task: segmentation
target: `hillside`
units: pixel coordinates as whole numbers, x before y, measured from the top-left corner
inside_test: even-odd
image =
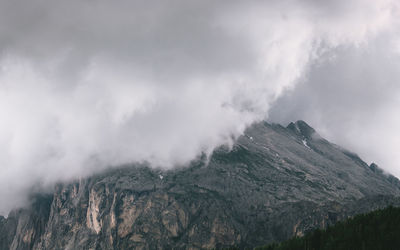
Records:
[[[143,165],[126,166],[71,183],[58,184],[53,193],[33,196],[31,206],[10,212],[7,218],[0,219],[1,248],[22,249],[154,249],[158,248],[195,249],[233,246],[258,246],[303,235],[314,228],[325,228],[349,216],[392,205],[400,205],[400,184],[396,178],[385,174],[374,164],[369,166],[357,156],[323,139],[302,120],[285,127],[264,122],[252,125],[237,141],[231,150],[225,147],[217,148],[208,160],[201,158],[184,167],[168,171],[151,169]]]
[[[339,250],[343,249],[384,250],[395,250],[400,248],[400,208],[389,207],[385,209],[378,210],[365,214],[358,215],[353,218],[340,222],[324,230],[318,229],[302,237],[297,237],[278,244],[273,244],[255,249],[260,250]]]

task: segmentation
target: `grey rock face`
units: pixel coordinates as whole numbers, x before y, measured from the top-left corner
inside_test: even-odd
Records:
[[[35,196],[30,207],[14,211],[6,218],[0,218],[0,249],[180,249],[198,249],[233,246],[255,246],[286,239],[318,227],[324,227],[349,216],[389,205],[400,205],[400,181],[394,177],[383,173],[375,164],[369,166],[356,155],[326,141],[304,122],[300,121],[286,127],[264,123],[255,124],[244,133],[231,150],[224,147],[218,148],[209,159],[198,159],[189,166],[169,171],[154,170],[143,166],[127,166],[72,183],[58,185],[52,195]]]

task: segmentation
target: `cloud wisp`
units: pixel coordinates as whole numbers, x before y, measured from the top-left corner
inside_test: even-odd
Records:
[[[400,105],[400,54],[397,48],[397,42],[400,34],[396,30],[384,32],[361,48],[341,47],[334,50],[334,57],[322,63],[316,63],[310,69],[306,79],[284,94],[276,101],[270,111],[270,120],[276,122],[287,123],[295,119],[303,119],[309,122],[326,138],[357,153],[369,163],[374,162],[387,171],[399,177],[400,173],[399,164],[400,135],[399,131],[400,125],[399,113]]]
[[[190,1],[94,1],[6,0],[0,3],[0,194],[2,213],[23,203],[32,186],[47,186],[56,182],[88,175],[111,166],[134,162],[146,162],[156,167],[169,168],[186,163],[203,152],[208,153],[220,144],[230,144],[249,124],[266,118],[274,101],[306,76],[311,64],[339,46],[361,47],[383,32],[389,32],[398,15],[394,1],[385,0],[317,1]]]

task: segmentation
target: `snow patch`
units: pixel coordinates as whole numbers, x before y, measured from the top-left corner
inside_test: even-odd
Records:
[[[303,139],[305,140],[302,140],[303,145],[310,149],[311,149],[307,143],[307,140]]]
[[[245,134],[246,137],[253,141],[253,137]]]

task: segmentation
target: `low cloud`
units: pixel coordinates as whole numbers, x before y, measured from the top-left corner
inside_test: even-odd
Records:
[[[357,153],[369,163],[374,162],[378,163],[380,167],[393,174],[400,177],[400,158],[398,152],[400,148],[400,119],[399,115],[400,101],[400,53],[396,50],[396,46],[389,46],[396,41],[399,34],[395,32],[385,32],[370,41],[361,48],[343,46],[334,50],[334,57],[321,63],[315,63],[311,68],[307,77],[292,90],[287,92],[276,101],[270,111],[270,120],[274,122],[287,123],[294,119],[304,119],[314,126],[326,138]]]
[[[0,164],[0,212],[5,213],[10,209],[23,203],[31,186],[48,186],[56,182],[85,176],[112,166],[135,162],[146,162],[156,167],[169,168],[186,163],[202,153],[209,153],[218,145],[231,143],[249,124],[267,118],[270,107],[278,98],[304,80],[315,63],[320,62],[345,46],[357,51],[384,32],[390,33],[398,13],[393,1],[386,0],[318,1],[157,1],[63,1],[43,0],[39,1],[5,0],[0,3]]]

